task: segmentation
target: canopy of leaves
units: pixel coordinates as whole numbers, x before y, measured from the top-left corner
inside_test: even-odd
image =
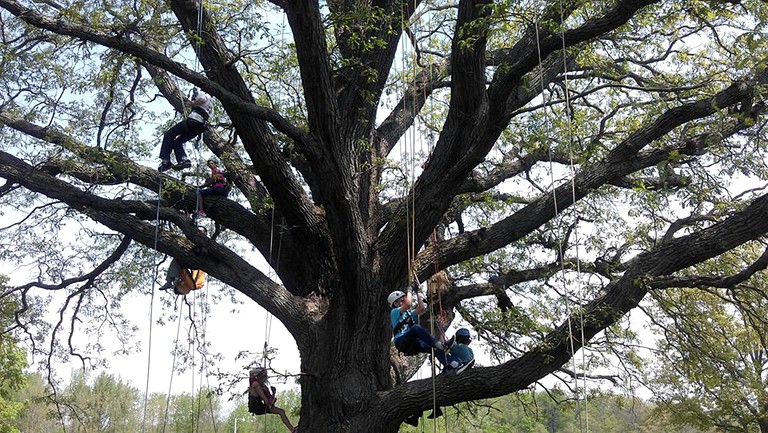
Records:
[[[577,375],[621,383],[611,362],[636,363],[627,313],[638,307],[649,290],[675,288],[693,267],[741,246],[762,249],[768,223],[765,110],[768,4],[759,0],[666,2],[647,0],[489,2],[484,0],[439,1],[263,2],[0,0],[0,178],[0,207],[12,218],[0,228],[0,260],[24,271],[22,280],[2,293],[21,300],[16,323],[47,362],[66,352],[94,365],[106,330],[119,339],[122,354],[132,351],[135,326],[121,306],[128,296],[150,296],[157,274],[155,252],[174,257],[186,267],[201,269],[228,287],[223,294],[241,294],[260,304],[287,327],[301,352],[302,427],[314,431],[394,431],[402,420],[429,406],[433,397],[446,405],[521,391],[553,373],[569,387]],[[407,382],[422,360],[390,356],[387,293],[413,279],[435,286],[432,313],[468,322],[489,346],[496,365],[475,369],[460,378],[441,377],[435,390],[427,381]],[[159,135],[190,108],[185,92],[194,85],[216,97],[217,107],[194,157],[218,156],[235,183],[232,195],[204,199],[211,237],[201,235],[185,212],[196,209],[195,178],[206,173],[160,174],[154,168]],[[698,268],[732,288],[766,268],[765,260],[744,261],[734,269]],[[33,321],[46,306],[57,316],[52,321]],[[582,347],[581,366],[565,366]],[[267,259],[268,272],[256,266],[258,255]],[[84,343],[68,338],[70,334],[93,336]]]

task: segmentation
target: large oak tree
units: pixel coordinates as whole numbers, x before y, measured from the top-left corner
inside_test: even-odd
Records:
[[[33,338],[35,329],[23,313],[36,310],[48,290],[68,293],[60,309],[120,326],[113,314],[102,311],[129,291],[147,291],[123,272],[148,248],[204,271],[265,308],[288,328],[301,353],[302,432],[393,432],[404,419],[431,406],[433,394],[439,406],[513,393],[549,376],[589,373],[565,366],[582,347],[611,351],[600,343],[619,338],[621,321],[650,291],[674,286],[676,273],[749,242],[761,242],[768,231],[765,154],[766,4],[758,0],[665,2],[647,0],[490,2],[485,0],[410,2],[273,0],[268,3],[201,0],[135,1],[0,0],[1,61],[0,94],[0,201],[14,221],[2,224],[3,260],[38,263],[37,279],[5,292],[22,302],[16,324]],[[491,344],[497,364],[438,379],[407,381],[422,358],[404,359],[392,351],[386,294],[414,278],[421,282],[437,275],[450,277],[435,306],[452,318],[457,311]],[[211,239],[198,234],[194,221],[178,210],[195,208],[195,181],[156,172],[157,106],[189,110],[183,92],[194,85],[215,96],[219,108],[205,135],[203,157],[215,153],[236,181],[230,197],[206,198],[207,214],[219,230]],[[274,273],[263,274],[243,253],[252,247],[270,258]],[[83,241],[63,246],[58,232],[80,224]],[[734,285],[766,267],[762,260],[728,280]],[[62,321],[52,326],[54,338],[64,333]]]

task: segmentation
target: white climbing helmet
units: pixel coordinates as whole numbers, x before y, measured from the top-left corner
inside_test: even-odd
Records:
[[[391,292],[388,297],[388,302],[390,306],[395,306],[392,304],[398,300],[404,297],[405,295],[406,294],[402,291],[398,290]]]

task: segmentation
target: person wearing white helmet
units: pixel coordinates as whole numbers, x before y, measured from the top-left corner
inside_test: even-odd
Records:
[[[267,370],[263,367],[257,366],[249,371],[248,407],[249,412],[258,415],[263,415],[269,413],[274,414],[278,414],[289,432],[294,433],[298,430],[291,423],[283,409],[275,405],[276,401],[276,388],[268,385],[268,379]]]
[[[397,349],[408,357],[421,353],[430,353],[435,348],[435,355],[441,363],[445,363],[445,352],[449,351],[453,342],[453,338],[445,342],[440,341],[431,335],[427,329],[418,324],[420,314],[426,310],[426,305],[421,301],[421,297],[417,289],[416,308],[412,310],[413,302],[410,287],[406,287],[405,291],[397,290],[392,292],[388,297],[388,302],[391,308],[390,318],[393,331],[393,341]]]

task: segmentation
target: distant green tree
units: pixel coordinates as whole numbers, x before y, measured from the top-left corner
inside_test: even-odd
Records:
[[[183,393],[172,397],[170,402],[168,415],[166,423],[167,425],[166,432],[177,433],[186,433],[192,431],[199,433],[212,433],[218,430],[218,426],[222,423],[219,416],[221,405],[220,400],[217,394],[207,389],[200,389],[194,397],[188,393]]]
[[[662,410],[656,410],[652,403],[637,398],[611,394],[594,394],[578,404],[559,393],[532,392],[446,408],[443,408],[445,416],[437,420],[438,432],[447,430],[453,433],[577,433],[585,431],[607,433],[703,433],[692,426],[674,424],[670,416]],[[434,430],[434,421],[423,416],[416,427],[405,425],[401,426],[400,433],[415,433]],[[588,415],[577,416],[579,410]]]
[[[752,249],[742,248],[732,254],[724,255],[698,266],[695,271],[674,280],[676,287],[653,291],[654,305],[649,311],[658,327],[657,357],[647,374],[660,406],[671,413],[674,422],[696,425],[703,429],[712,428],[727,432],[755,432],[768,433],[768,301],[765,296],[768,285],[768,277],[763,273],[756,273],[736,286],[726,277],[715,277],[732,273],[751,259],[766,262],[768,254]],[[723,288],[725,282],[730,288]]]
[[[19,431],[13,424],[20,414],[23,408],[23,403],[11,400],[13,393],[23,387],[25,383],[24,369],[27,365],[25,351],[18,346],[13,334],[13,313],[19,308],[15,297],[9,296],[0,298],[0,323],[2,327],[0,334],[0,433],[15,433]],[[0,275],[0,293],[4,292],[7,279],[4,275]]]
[[[151,433],[161,433],[165,428],[167,409],[167,395],[160,393],[153,393],[148,396],[145,410],[142,402],[142,430]]]
[[[14,425],[20,432],[51,432],[61,429],[61,423],[51,399],[51,391],[44,379],[39,373],[26,374],[25,386],[13,393],[12,400],[23,405],[22,409],[17,417],[14,421]]]
[[[68,432],[77,433],[118,433],[140,431],[140,419],[137,408],[139,397],[138,390],[126,384],[120,379],[106,373],[102,372],[89,385],[88,376],[80,372],[73,374],[72,380],[63,393],[62,400]]]

